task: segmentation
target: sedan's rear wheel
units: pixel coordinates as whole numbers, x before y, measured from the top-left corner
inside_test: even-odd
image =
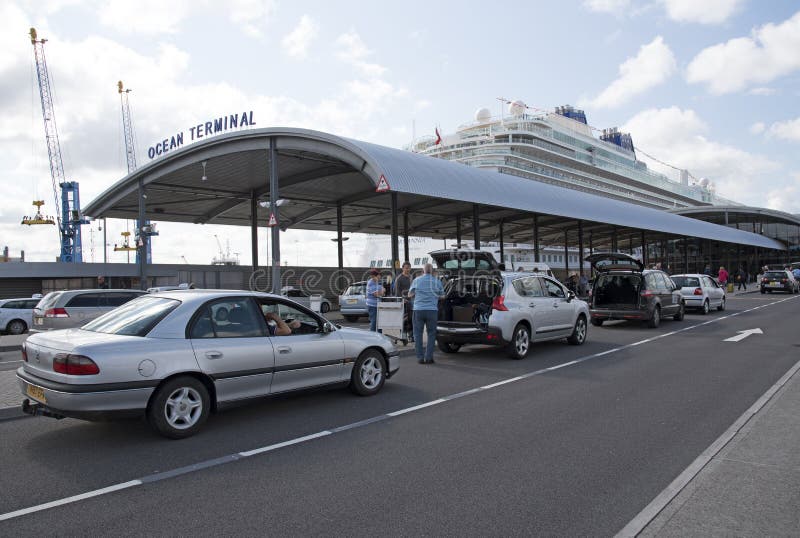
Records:
[[[355,363],[351,377],[350,387],[353,392],[362,396],[370,396],[376,394],[382,387],[385,381],[387,368],[385,360],[381,352],[373,349],[363,351]]]
[[[579,315],[576,321],[572,335],[567,338],[568,343],[572,345],[582,345],[585,341],[587,333],[587,326],[586,319],[583,315]]]
[[[709,301],[706,299],[703,303],[701,312],[703,315],[707,315],[709,313],[710,309]]]
[[[461,344],[439,340],[437,340],[437,345],[440,350],[445,353],[451,354],[456,353],[460,350]]]
[[[511,358],[519,360],[525,358],[530,347],[530,334],[528,328],[522,324],[518,324],[515,329],[510,343],[508,347],[508,353]]]
[[[726,308],[726,299],[727,298],[723,297],[720,304],[717,308],[718,311],[724,311]]]
[[[172,379],[158,389],[151,401],[147,411],[147,417],[152,427],[163,436],[173,439],[179,439],[191,436],[198,431],[208,417],[210,408],[210,399],[208,391],[203,383],[195,378],[186,376]]]
[[[320,313],[324,313],[322,314],[329,312],[330,308],[330,305],[326,302],[322,302],[320,306]]]
[[[604,320],[602,319],[596,318],[592,318],[591,320],[591,324],[598,327],[603,325]]]

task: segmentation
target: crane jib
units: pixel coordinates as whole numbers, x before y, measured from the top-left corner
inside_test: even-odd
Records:
[[[232,129],[254,126],[256,124],[253,118],[253,110],[223,116],[203,123],[198,124],[189,128],[189,142],[197,140],[223,132]],[[161,141],[148,149],[148,157],[151,159],[164,154],[172,150],[182,147],[185,141],[185,133],[182,131],[172,136]]]

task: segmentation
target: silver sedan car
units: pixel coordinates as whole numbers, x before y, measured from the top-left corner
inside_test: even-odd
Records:
[[[136,299],[79,328],[35,334],[23,346],[23,365],[16,373],[23,396],[23,410],[29,414],[94,420],[123,415],[144,415],[156,431],[169,438],[182,438],[195,434],[212,412],[239,401],[313,387],[338,384],[347,385],[358,395],[374,395],[399,368],[399,355],[388,337],[363,330],[337,327],[321,316],[285,297],[246,291],[192,290],[152,294]]]

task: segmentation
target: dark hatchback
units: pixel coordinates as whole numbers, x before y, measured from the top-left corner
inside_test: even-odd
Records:
[[[653,328],[658,327],[663,317],[672,316],[675,321],[683,320],[685,312],[685,305],[679,289],[665,272],[658,270],[646,270],[640,261],[626,254],[620,253],[597,253],[586,258],[597,273],[591,292],[589,304],[592,325],[601,326],[605,320],[641,320]]]
[[[792,274],[789,270],[770,270],[763,274],[760,284],[760,292],[763,294],[774,291],[779,291],[791,293],[797,293],[799,284]]]

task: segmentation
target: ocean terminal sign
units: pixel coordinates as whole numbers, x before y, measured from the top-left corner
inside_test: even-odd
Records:
[[[185,138],[185,130],[164,139],[148,149],[148,157],[151,159],[183,146],[187,139],[188,143],[232,129],[247,127],[255,125],[253,117],[253,110],[224,116],[192,126],[188,130],[189,138]]]

